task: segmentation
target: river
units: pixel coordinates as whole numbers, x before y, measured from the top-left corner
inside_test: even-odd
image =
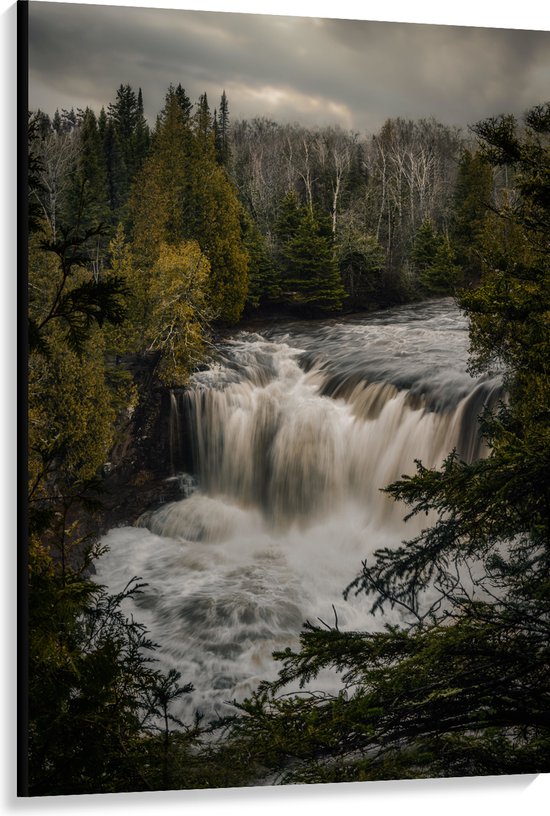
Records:
[[[449,298],[367,314],[315,322],[284,322],[258,330],[234,333],[205,370],[196,373],[187,389],[173,393],[171,421],[172,477],[179,480],[185,497],[141,518],[139,526],[113,529],[103,538],[110,551],[97,562],[97,579],[112,591],[120,591],[132,576],[139,576],[148,585],[128,611],[145,624],[158,647],[159,666],[181,670],[183,682],[192,682],[196,690],[181,701],[178,714],[190,720],[197,708],[208,718],[233,712],[231,701],[248,695],[261,680],[277,676],[271,651],[294,645],[304,620],[321,620],[351,629],[379,628],[398,617],[372,617],[365,597],[343,599],[342,592],[360,571],[362,561],[377,549],[413,537],[430,519],[402,521],[405,509],[380,492],[380,488],[414,469],[414,459],[437,467],[453,447],[468,461],[485,453],[475,420],[486,403],[495,401],[501,388],[498,379],[473,379],[467,372],[468,340],[466,320]]]

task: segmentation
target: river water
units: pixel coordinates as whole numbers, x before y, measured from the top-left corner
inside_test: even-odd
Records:
[[[255,332],[239,332],[226,342],[208,368],[195,374],[188,389],[172,394],[171,435],[173,478],[179,478],[185,497],[141,518],[140,526],[112,529],[103,540],[111,550],[97,562],[97,578],[112,591],[121,590],[133,575],[148,583],[141,597],[126,610],[146,625],[158,648],[159,667],[177,668],[196,690],[182,700],[178,714],[189,719],[197,708],[208,718],[233,712],[231,701],[248,695],[261,680],[277,676],[271,651],[294,645],[304,620],[321,621],[351,629],[382,628],[392,618],[370,617],[368,601],[360,596],[344,600],[341,593],[360,571],[362,561],[377,549],[414,537],[431,519],[403,521],[404,509],[379,491],[402,474],[414,472],[414,459],[437,467],[454,447],[467,461],[485,454],[476,420],[484,405],[497,399],[501,385],[497,379],[473,379],[467,372],[468,337],[466,320],[449,299],[345,318],[314,322],[287,322]]]

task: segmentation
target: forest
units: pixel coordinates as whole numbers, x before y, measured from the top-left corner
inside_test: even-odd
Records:
[[[121,84],[106,108],[28,113],[28,138],[28,540],[24,558],[29,620],[22,637],[27,656],[28,697],[25,701],[27,768],[20,769],[23,791],[31,796],[241,786],[265,783],[328,782],[546,772],[550,770],[549,396],[550,308],[550,102],[531,108],[520,121],[510,114],[481,121],[464,132],[432,120],[391,119],[375,134],[364,136],[336,127],[308,128],[261,118],[233,122],[225,91],[213,110],[205,93],[193,103],[181,85],[169,87],[153,128],[146,122],[141,90]],[[126,589],[112,596],[92,578],[103,548],[95,531],[102,523],[105,478],[122,426],[139,412],[144,396],[134,377],[136,362],[148,366],[160,387],[184,387],[223,333],[258,319],[318,319],[444,296],[454,297],[469,318],[471,371],[503,373],[507,398],[479,419],[489,455],[468,464],[451,451],[439,470],[422,465],[385,489],[408,506],[411,516],[434,511],[438,522],[395,550],[380,549],[373,560],[357,564],[357,579],[342,592],[367,595],[374,610],[406,608],[409,622],[376,633],[342,631],[335,625],[304,622],[298,649],[278,651],[279,680],[261,684],[230,719],[183,722],[173,713],[173,702],[194,690],[176,668],[164,674],[155,665],[155,647],[145,627],[123,613],[124,601],[141,593],[141,582],[129,574]],[[311,692],[311,682],[327,668],[342,678],[339,694]],[[474,594],[464,577],[475,565],[482,594]],[[436,587],[437,597],[426,610],[420,601],[427,586]],[[285,693],[287,684],[302,686],[301,693]]]

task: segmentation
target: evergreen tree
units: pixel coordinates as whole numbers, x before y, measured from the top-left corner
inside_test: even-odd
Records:
[[[314,310],[331,311],[341,309],[345,295],[334,251],[330,221],[321,214],[313,214],[308,206],[298,206],[296,195],[288,194],[283,202],[277,228],[280,245],[280,255],[282,262],[282,274],[283,286],[292,302],[302,305]]]
[[[238,320],[244,307],[248,285],[247,270],[248,258],[242,242],[239,205],[236,193],[224,170],[216,163],[212,125],[206,94],[202,96],[197,110],[191,121],[186,117],[176,91],[171,87],[167,94],[166,103],[158,121],[151,153],[147,160],[132,199],[133,244],[137,262],[150,269],[155,262],[162,243],[176,244],[183,240],[196,240],[210,262],[209,299],[213,313],[221,320],[232,322]]]
[[[139,88],[137,99],[137,111],[136,122],[133,135],[135,164],[132,181],[141,168],[150,148],[150,132],[144,114],[143,97],[141,88]]]
[[[199,99],[194,117],[194,131],[198,145],[205,153],[210,154],[214,152],[215,148],[213,123],[206,92],[199,97]]]
[[[121,84],[117,90],[115,102],[109,105],[109,116],[112,120],[119,143],[123,152],[123,157],[127,172],[129,177],[131,177],[134,169],[133,136],[138,117],[138,107],[137,98],[135,93],[129,84],[125,85]]]
[[[273,259],[265,238],[252,218],[243,208],[241,219],[244,246],[248,255],[248,284],[247,305],[253,309],[257,309],[261,306],[278,300],[280,295],[280,279]]]
[[[221,96],[218,121],[216,126],[217,132],[216,149],[218,162],[228,169],[231,159],[230,137],[229,110],[228,102],[226,94],[224,90]]]
[[[114,138],[109,155],[110,186],[113,191],[112,200],[114,207],[114,220],[118,221],[124,214],[123,208],[128,199],[133,182],[142,166],[149,148],[149,131],[144,116],[142,95],[140,88],[137,96],[129,84],[121,85],[117,91],[115,102],[109,105],[109,120],[112,124]]]
[[[128,190],[125,167],[113,121],[102,111],[104,118],[100,115],[99,124],[99,131],[102,139],[103,153],[106,172],[109,205],[111,212],[111,224],[117,222],[125,204]]]
[[[63,202],[64,219],[60,218],[55,231],[42,214],[42,208],[35,205],[41,190],[42,162],[37,152],[36,135],[32,119],[29,128],[29,172],[28,177],[30,197],[29,218],[30,237],[28,262],[29,292],[29,351],[49,356],[49,336],[52,325],[59,325],[69,347],[80,355],[95,323],[100,326],[106,322],[120,322],[124,314],[124,285],[117,277],[107,281],[98,277],[97,256],[98,241],[103,242],[102,229],[92,221],[105,211],[106,202],[101,200],[104,178],[101,172],[101,153],[94,115],[89,111],[86,140],[80,140],[80,133],[74,134],[86,148],[71,176],[72,180],[68,200]],[[70,213],[71,199],[77,211]],[[92,226],[85,228],[90,221]]]
[[[417,231],[415,235],[410,257],[415,269],[417,275],[421,275],[434,261],[441,244],[441,239],[431,219],[425,219]]]
[[[73,108],[69,109],[71,110],[62,109],[61,118],[61,130],[66,133],[73,131],[77,127],[79,118],[75,112]]]
[[[340,229],[338,234],[337,255],[339,267],[343,283],[350,303],[354,308],[365,309],[384,300],[383,274],[385,269],[385,254],[383,249],[373,236],[366,236],[354,229],[350,224]]]
[[[42,180],[42,174],[44,169],[40,154],[41,143],[38,122],[34,115],[29,114],[27,127],[28,141],[27,193],[28,197],[28,225],[31,233],[42,230],[43,224],[43,211],[41,202],[45,193],[45,186]]]
[[[207,301],[210,267],[208,260],[201,252],[197,241],[186,241],[175,245],[163,244],[160,248],[159,257],[152,270],[147,295],[150,311],[149,322],[141,327],[150,350],[159,350],[163,353],[158,373],[165,382],[179,384],[184,383],[192,370],[204,357],[204,342],[208,332],[212,312]]]
[[[218,163],[222,163],[220,159],[221,155],[221,142],[220,129],[219,127],[217,110],[214,109],[212,125],[214,136],[214,144]]]
[[[124,603],[139,594],[141,587],[134,579],[118,594],[111,596],[85,574],[92,561],[102,551],[88,548],[80,566],[60,565],[33,535],[29,554],[29,732],[28,737],[29,793],[33,796],[106,793],[124,791],[159,790],[172,782],[169,772],[170,733],[167,725],[159,737],[156,722],[159,714],[185,728],[170,712],[171,701],[193,690],[190,684],[180,685],[180,674],[174,670],[165,675],[152,666],[153,645],[143,626],[126,617],[122,610]],[[185,767],[186,756],[198,733],[197,727],[183,730],[179,759]]]
[[[282,248],[293,238],[300,222],[300,204],[298,196],[294,189],[286,193],[279,206],[277,221],[275,227],[275,232],[279,246]]]
[[[461,281],[462,275],[460,267],[456,264],[453,251],[447,238],[436,231],[432,221],[427,218],[416,233],[410,257],[414,269],[416,280],[413,286],[420,286],[420,292],[427,295],[441,295],[453,293]]]
[[[56,109],[54,116],[52,120],[52,128],[55,133],[61,133],[62,124],[61,117],[58,109]]]
[[[479,280],[482,270],[481,251],[480,242],[490,205],[493,200],[493,173],[490,163],[478,152],[463,150],[460,158],[455,189],[450,234],[457,261],[463,270],[466,281],[474,283]]]
[[[182,112],[184,119],[187,120],[190,118],[193,106],[183,87],[182,88],[181,83],[174,89],[174,94],[177,100]]]
[[[187,210],[186,237],[197,240],[202,250],[209,260],[211,265],[210,284],[210,301],[217,316],[223,321],[236,322],[242,314],[248,290],[248,257],[242,239],[240,216],[241,209],[236,192],[223,169],[216,162],[213,152],[201,150],[199,157],[191,166],[190,205]]]
[[[149,268],[156,261],[162,242],[178,242],[185,236],[184,214],[189,205],[189,166],[192,147],[192,134],[173,88],[168,91],[164,107],[158,119],[150,156],[146,159],[133,191],[130,203],[130,211],[132,226],[132,245],[137,264]]]
[[[462,282],[462,272],[461,267],[456,264],[454,254],[448,239],[441,237],[439,244],[432,262],[425,267],[420,274],[419,279],[421,285],[424,291],[430,295],[445,295],[454,293],[458,287]]]
[[[102,144],[96,117],[93,111],[89,108],[83,113],[78,130],[78,151],[77,164],[64,207],[63,218],[65,225],[69,225],[80,232],[105,227],[109,222],[108,191]]]

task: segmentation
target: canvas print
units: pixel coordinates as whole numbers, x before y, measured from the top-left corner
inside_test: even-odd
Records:
[[[28,210],[23,284],[28,324],[26,535],[22,555],[24,579],[21,795],[42,796],[525,774],[550,772],[549,394],[550,44],[548,32],[30,1],[20,5],[20,24],[28,37],[28,93],[20,125],[29,145],[25,172]]]

